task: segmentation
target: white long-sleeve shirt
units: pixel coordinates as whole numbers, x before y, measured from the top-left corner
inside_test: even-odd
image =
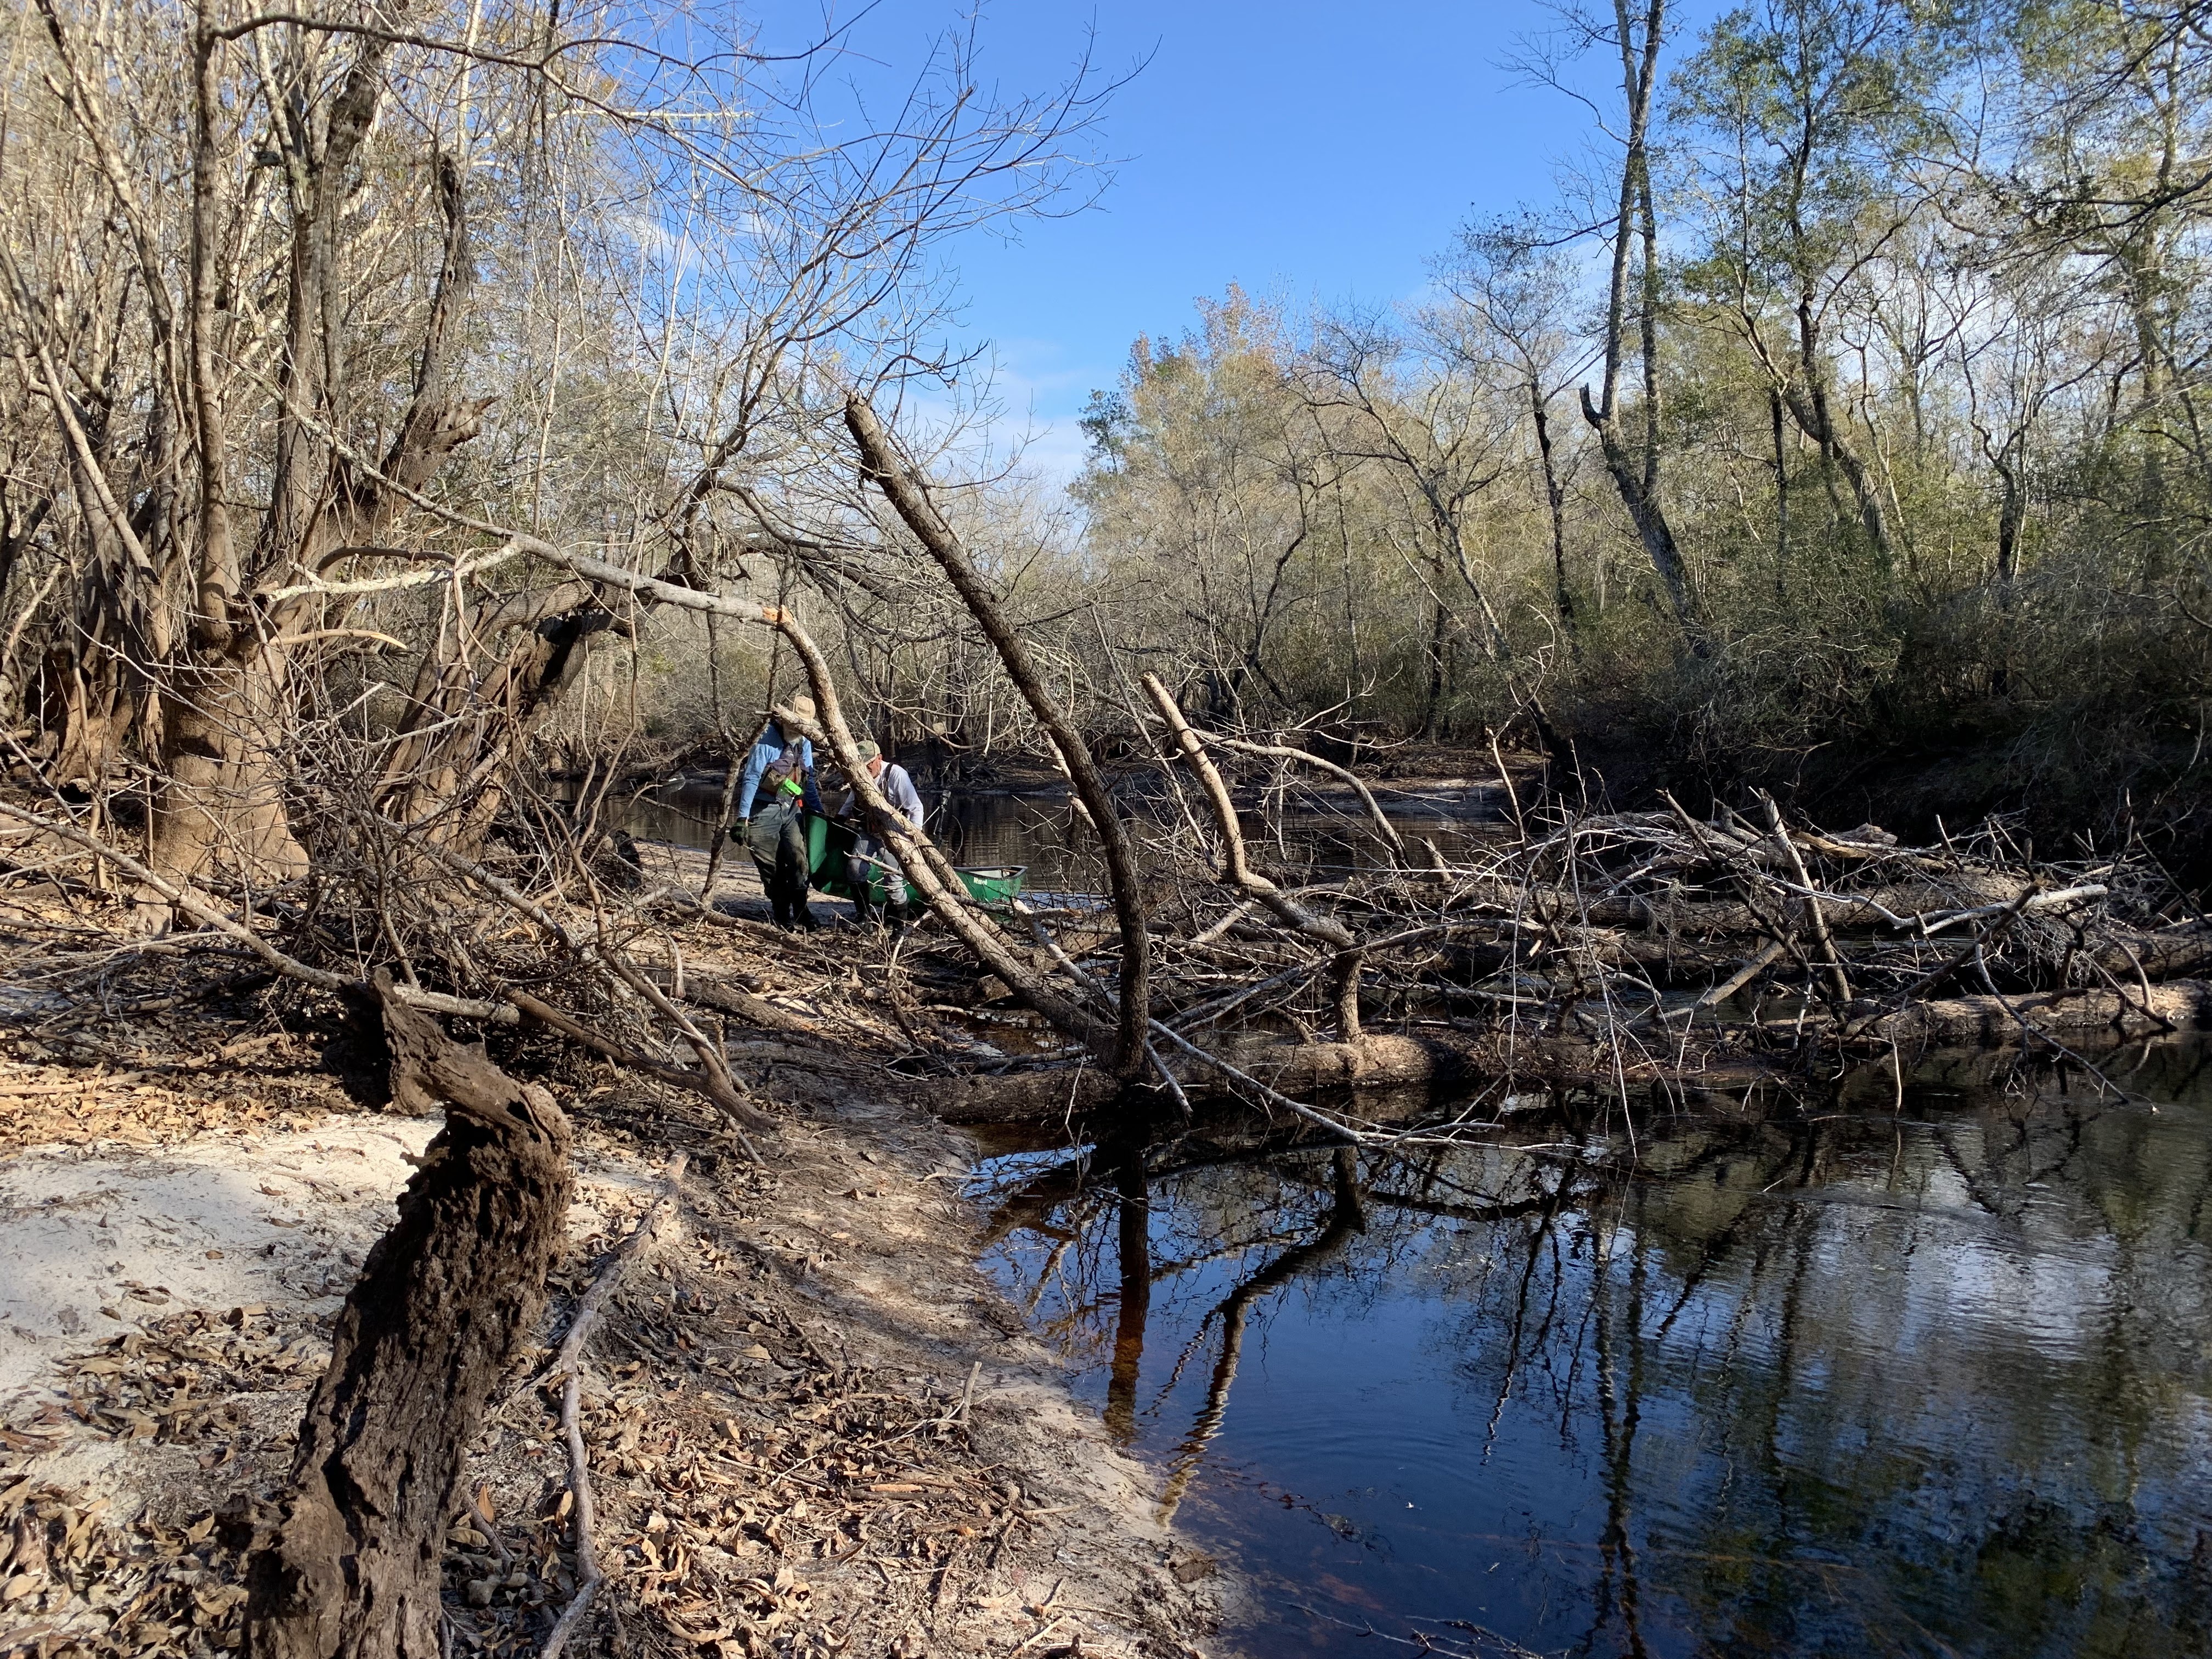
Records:
[[[910,776],[902,767],[888,762],[874,780],[877,788],[911,828],[919,831],[924,821],[925,808]],[[857,810],[859,800],[857,791],[848,791],[840,813],[849,816]],[[862,836],[868,845],[863,856],[875,850],[872,837]]]

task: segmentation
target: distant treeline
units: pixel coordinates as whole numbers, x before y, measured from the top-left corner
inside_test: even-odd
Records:
[[[1589,752],[1845,793],[1917,769],[1925,801],[1953,811],[2030,802],[2055,817],[2180,819],[2203,787],[2212,611],[2204,535],[2212,495],[2207,226],[2212,214],[2212,7],[2075,0],[1936,6],[1886,0],[1765,0],[1674,49],[1660,0],[1621,0],[1609,11],[1572,9],[1519,67],[1563,87],[1597,64],[1613,82],[1590,124],[1601,165],[1518,216],[1470,225],[1437,259],[1429,300],[1394,312],[1296,317],[1233,289],[1180,338],[1139,340],[1119,386],[1093,400],[1084,556],[1124,649],[1193,664],[1194,695],[1218,720],[1296,721],[1325,712],[1396,732],[1455,737],[1524,714]]]

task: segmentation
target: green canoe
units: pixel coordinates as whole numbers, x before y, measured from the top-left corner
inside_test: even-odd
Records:
[[[847,876],[847,859],[853,854],[856,835],[855,826],[817,815],[810,815],[806,820],[811,878],[813,888],[836,897],[857,897]],[[1021,894],[1025,866],[988,868],[960,868],[956,871],[970,897],[981,904],[1006,904]],[[881,905],[884,899],[883,878],[872,875],[869,883],[871,901]]]

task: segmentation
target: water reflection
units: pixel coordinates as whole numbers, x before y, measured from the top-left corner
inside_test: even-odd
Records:
[[[1159,1468],[1164,1510],[1259,1579],[1261,1612],[1238,1636],[1255,1653],[1376,1652],[1370,1629],[1453,1653],[2156,1655],[2212,1653],[2212,1105],[2199,1048],[2166,1044],[2120,1060],[2160,1107],[2100,1101],[2075,1078],[2011,1075],[1986,1055],[1925,1068],[1903,1102],[1869,1076],[1824,1117],[1780,1123],[1681,1121],[1639,1135],[1638,1157],[1601,1131],[1397,1158],[1218,1139],[1146,1149],[1006,1153],[981,1172],[993,1267],[1077,1364],[1116,1437]]]

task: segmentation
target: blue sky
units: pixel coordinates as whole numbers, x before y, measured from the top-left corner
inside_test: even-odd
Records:
[[[1559,165],[1585,152],[1588,112],[1558,92],[1522,86],[1503,64],[1518,38],[1552,26],[1551,14],[1534,0],[1371,0],[1362,5],[1308,0],[1118,0],[1096,6],[1052,0],[1000,0],[982,9],[981,78],[1008,93],[1042,90],[1066,75],[1092,31],[1094,59],[1112,73],[1149,61],[1113,98],[1094,143],[1114,176],[1096,207],[1071,218],[1026,223],[1012,238],[976,234],[954,248],[967,339],[990,345],[1010,424],[1031,418],[1042,434],[1030,459],[1053,474],[1072,475],[1083,453],[1075,420],[1092,389],[1113,386],[1138,333],[1177,333],[1194,320],[1194,301],[1235,283],[1291,302],[1389,304],[1418,292],[1430,259],[1464,219],[1552,198]],[[962,15],[952,0],[883,0],[854,29],[853,75],[861,84],[903,82],[931,39]],[[1722,9],[1717,0],[1679,0],[1671,28],[1679,43]],[[769,42],[820,17],[816,6],[774,4],[767,14]]]

